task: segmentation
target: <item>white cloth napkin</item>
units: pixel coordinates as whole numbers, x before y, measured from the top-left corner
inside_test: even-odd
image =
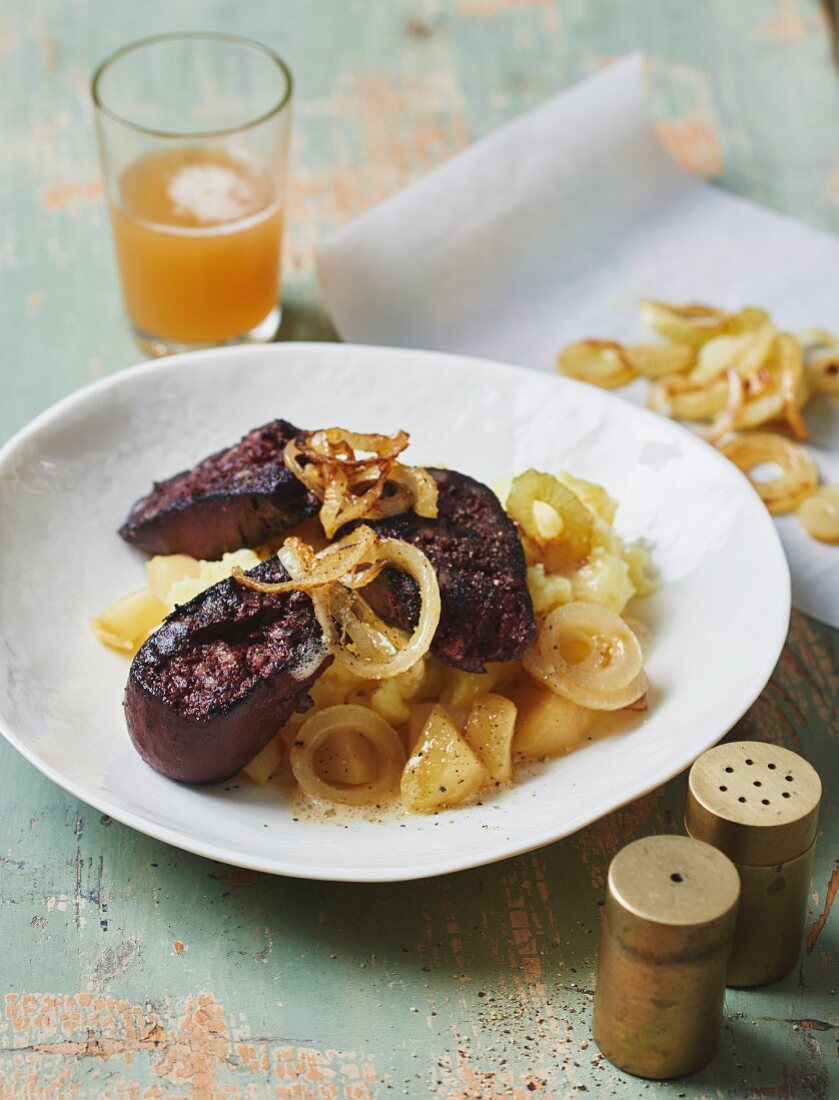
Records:
[[[816,325],[839,330],[839,240],[690,177],[671,160],[654,134],[644,108],[643,58],[632,55],[505,125],[324,240],[317,251],[318,270],[325,301],[343,338],[354,342],[436,349],[481,356],[544,370],[553,370],[556,353],[565,344],[579,338],[649,339],[637,317],[637,298],[648,295],[676,302],[698,300],[731,307],[754,303],[770,310],[779,325],[792,330]],[[793,514],[778,518],[778,527],[791,565],[794,603],[813,616],[839,627],[839,549],[810,540]],[[839,401],[821,398],[807,408],[813,451],[825,482],[839,482]],[[617,393],[643,404],[648,385],[641,380]]]

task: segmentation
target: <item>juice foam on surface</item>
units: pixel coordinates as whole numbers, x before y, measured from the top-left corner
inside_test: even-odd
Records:
[[[133,324],[144,334],[178,343],[208,343],[237,338],[258,325],[278,305],[280,286],[280,251],[283,215],[273,196],[269,173],[257,163],[221,150],[192,146],[150,154],[130,164],[120,177],[120,202],[110,210],[126,309]]]

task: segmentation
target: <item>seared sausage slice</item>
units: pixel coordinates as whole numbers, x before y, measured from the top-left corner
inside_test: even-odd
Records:
[[[454,471],[430,469],[439,486],[438,519],[425,519],[410,513],[371,524],[381,535],[404,539],[425,552],[437,574],[441,595],[441,618],[431,648],[442,661],[469,672],[482,672],[486,663],[519,659],[537,633],[532,604],[526,581],[526,562],[517,529],[490,488],[474,479]],[[406,629],[413,629],[419,613],[419,591],[414,581],[405,574],[388,570],[364,590],[365,596],[384,619]]]
[[[170,778],[192,783],[213,783],[232,777],[259,752],[295,710],[305,710],[309,702],[307,690],[332,661],[309,597],[301,592],[262,594],[225,579],[176,609],[148,639],[132,661],[124,702],[128,730],[135,748],[147,763]],[[277,559],[270,559],[250,571],[250,575],[266,581],[284,581],[288,576]]]
[[[245,546],[253,546],[285,532],[301,520],[317,513],[319,502],[283,465],[283,448],[299,431],[286,420],[275,420],[248,433],[240,442],[203,460],[194,467],[154,485],[150,493],[135,503],[119,533],[125,540],[149,552],[161,554],[186,553],[200,559],[216,560],[225,552]]]

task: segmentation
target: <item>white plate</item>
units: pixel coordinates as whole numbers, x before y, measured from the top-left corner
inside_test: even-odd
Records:
[[[318,879],[381,881],[415,878],[481,865],[564,837],[675,775],[724,734],[759,694],[774,667],[786,634],[790,605],[788,569],[771,519],[743,477],[713,450],[672,423],[584,385],[498,364],[432,353],[322,344],[286,344],[253,349],[222,349],[139,366],[84,389],[42,415],[0,450],[0,727],[9,741],[44,774],[84,801],[144,833],[210,858],[263,871]],[[87,620],[116,596],[144,583],[143,558],[115,535],[131,503],[151,485],[277,415],[310,428],[337,423],[358,430],[411,430],[413,460],[450,466],[489,481],[530,467],[563,468],[605,484],[619,502],[618,527],[625,536],[650,540],[664,584],[643,610],[656,636],[648,669],[654,688],[652,709],[636,726],[548,764],[484,804],[436,815],[371,822],[358,817],[294,821],[290,808],[276,792],[244,783],[237,789],[183,787],[148,769],[131,749],[120,705],[129,664],[94,641]]]

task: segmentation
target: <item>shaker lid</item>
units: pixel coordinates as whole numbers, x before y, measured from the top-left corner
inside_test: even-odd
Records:
[[[611,930],[628,947],[651,958],[666,957],[670,962],[702,954],[727,941],[733,927],[740,890],[739,876],[732,862],[723,854],[706,843],[685,836],[661,835],[642,838],[626,846],[613,859],[609,869],[607,909]]]
[[[781,863],[801,855],[815,840],[822,785],[816,770],[799,755],[779,746],[758,742],[743,741],[720,744],[701,755],[691,768],[685,816],[686,829],[691,836],[711,844],[740,865],[765,866]]]

